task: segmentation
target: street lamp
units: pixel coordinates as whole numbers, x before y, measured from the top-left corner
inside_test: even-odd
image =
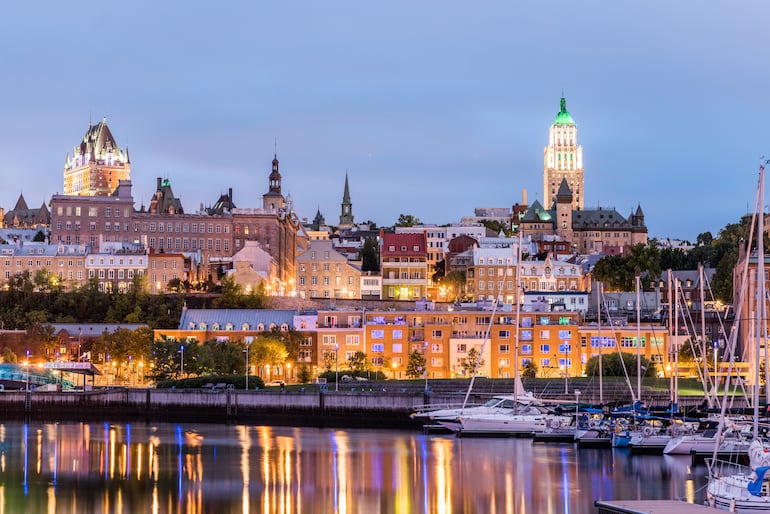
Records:
[[[425,374],[425,387],[424,392],[427,393],[428,391],[428,361],[427,357],[428,347],[428,343],[426,340],[423,345],[424,351],[424,356],[425,364],[424,368]]]
[[[245,390],[249,391],[249,341],[245,342],[246,347],[244,351],[245,355]]]
[[[568,393],[568,376],[569,372],[568,361],[569,363],[568,354],[568,345],[569,341],[564,341],[564,354],[565,356],[564,361],[565,381],[565,385],[564,394],[567,395]]]
[[[338,356],[339,343],[335,343],[335,391],[338,391],[339,377]]]
[[[180,350],[177,352],[180,353],[180,375],[184,377],[184,345],[181,345]]]
[[[579,414],[579,400],[581,392],[580,390],[576,389],[575,388],[574,392],[576,399],[576,424]]]

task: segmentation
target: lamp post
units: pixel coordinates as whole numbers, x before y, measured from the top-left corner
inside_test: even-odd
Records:
[[[580,390],[576,389],[575,388],[574,392],[576,399],[576,423],[579,415],[579,400],[581,392]]]
[[[339,377],[338,356],[339,343],[335,343],[335,391],[338,391]]]
[[[249,343],[248,340],[245,344],[246,346],[245,350],[243,350],[245,354],[245,390],[249,391]]]
[[[567,395],[568,393],[568,377],[569,373],[568,360],[568,345],[569,341],[564,341],[564,364],[565,377],[564,394]]]
[[[428,343],[426,340],[423,344],[424,352],[424,356],[425,364],[424,368],[425,376],[425,387],[424,392],[427,393],[428,391],[428,360],[427,356],[428,348]]]
[[[181,345],[180,349],[178,353],[180,353],[180,376],[184,376],[184,345]]]

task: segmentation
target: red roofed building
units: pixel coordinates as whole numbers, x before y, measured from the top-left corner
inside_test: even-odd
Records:
[[[427,289],[429,281],[429,269],[427,257],[427,237],[426,233],[408,234],[387,233],[380,231],[380,258],[382,278],[382,300],[419,300],[427,297]]]

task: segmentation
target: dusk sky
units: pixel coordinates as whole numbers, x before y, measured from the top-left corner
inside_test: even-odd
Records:
[[[120,147],[129,146],[135,205],[147,204],[159,177],[168,178],[188,213],[211,204],[232,186],[237,207],[258,207],[265,192],[276,139],[285,195],[292,194],[297,215],[312,219],[318,207],[330,225],[338,223],[345,173],[348,169],[355,220],[392,226],[400,213],[411,213],[427,223],[454,223],[477,207],[509,207],[526,197],[542,200],[543,149],[563,91],[583,148],[586,206],[614,207],[625,216],[640,202],[651,236],[690,239],[738,220],[753,202],[760,156],[770,156],[770,3],[759,1],[496,2],[333,1],[323,2],[195,1],[65,2],[9,2],[0,19],[2,189],[0,205],[11,210],[21,192],[31,207],[37,207],[62,190],[64,157],[81,140],[90,122],[105,117]]]

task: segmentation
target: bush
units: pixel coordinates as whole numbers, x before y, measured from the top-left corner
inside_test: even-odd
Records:
[[[355,371],[348,369],[340,369],[338,374],[340,378],[344,375],[347,375],[351,377],[358,377],[374,381],[379,380],[384,380],[387,378],[383,371]],[[325,378],[328,383],[334,383],[337,377],[337,373],[333,370],[331,371],[326,371],[320,374],[319,373],[319,378]]]
[[[167,380],[159,381],[156,385],[157,388],[162,389],[176,388],[177,389],[201,389],[207,384],[211,384],[216,385],[222,383],[229,385],[233,385],[234,389],[244,389],[245,381],[245,376],[228,375],[224,376],[210,375],[191,378],[175,380]],[[262,378],[257,376],[249,376],[249,389],[253,391],[256,387],[261,389],[265,387]]]

